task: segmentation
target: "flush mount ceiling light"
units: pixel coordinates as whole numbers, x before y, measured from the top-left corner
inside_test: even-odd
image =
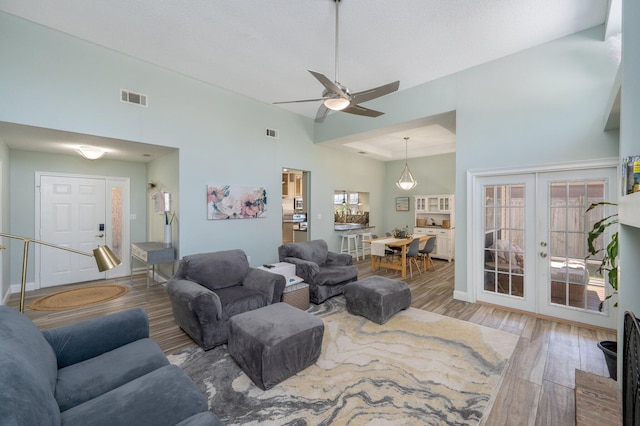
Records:
[[[104,156],[106,152],[104,149],[98,147],[90,146],[80,146],[75,149],[75,151],[85,158],[91,160],[95,160],[100,158]]]
[[[407,146],[409,137],[405,137],[405,166],[402,174],[400,178],[396,183],[397,187],[403,190],[407,191],[413,189],[417,185],[417,181],[413,177],[408,167],[407,158],[408,160],[408,150]]]

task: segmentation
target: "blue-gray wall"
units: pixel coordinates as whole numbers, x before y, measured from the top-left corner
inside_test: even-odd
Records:
[[[467,232],[467,171],[537,165],[614,157],[618,157],[618,132],[603,132],[603,122],[617,67],[611,58],[609,48],[603,40],[604,27],[600,26],[424,84],[418,87],[392,94],[378,100],[379,104],[371,106],[388,112],[372,124],[378,128],[397,125],[407,121],[456,110],[455,192],[456,196],[455,287],[460,294],[467,293],[467,247],[470,237]],[[316,126],[316,142],[346,137],[373,129],[364,127],[362,122],[343,114],[328,117],[325,126]]]
[[[8,228],[3,228],[8,232],[17,235],[37,238],[35,227],[35,171],[104,176],[125,177],[130,179],[131,210],[140,220],[131,221],[131,241],[146,241],[146,226],[147,207],[145,202],[146,190],[146,165],[142,163],[109,160],[89,161],[79,156],[59,155],[11,149],[9,153],[10,157],[9,171],[10,189],[10,198],[9,207],[10,223]],[[21,280],[23,244],[16,240],[5,240],[10,246],[11,271],[10,284],[19,284]],[[34,279],[34,258],[32,244],[30,252],[27,279],[27,283],[32,283]]]
[[[640,155],[640,101],[640,46],[637,42],[640,38],[640,2],[625,0],[623,4],[623,79],[622,90],[620,142],[620,154],[622,158],[632,155]],[[635,315],[640,316],[640,255],[640,228],[621,224],[619,236],[620,246],[619,310],[622,314],[627,310],[632,311]],[[640,214],[638,198],[640,194],[633,194],[635,200],[634,217]],[[623,342],[622,325],[623,315],[620,315],[620,323],[618,335],[618,341]],[[621,357],[618,357],[619,369],[621,364]]]
[[[172,191],[179,199],[177,226],[178,249],[181,256],[198,252],[235,248],[244,248],[254,265],[277,261],[277,248],[281,243],[281,168],[288,167],[309,171],[311,184],[310,211],[310,237],[326,239],[334,250],[338,247],[339,239],[333,228],[333,190],[346,187],[371,194],[371,210],[380,212],[387,201],[383,195],[386,168],[383,163],[316,145],[312,142],[313,120],[226,91],[0,12],[0,98],[0,121],[9,122],[173,147],[177,148],[174,171],[163,170],[164,160],[148,165],[148,177],[167,181],[179,176]],[[254,220],[210,221],[206,219],[206,201],[205,188],[207,184],[228,184],[265,186],[269,198],[267,218]],[[119,99],[120,87],[149,95],[149,108],[142,108],[122,103]],[[33,220],[13,214],[6,230],[17,231],[32,228]],[[149,236],[157,237],[156,216],[149,212]],[[132,194],[132,202],[147,205],[148,193]],[[267,127],[279,130],[279,140],[266,138],[263,131]],[[10,187],[11,197],[23,197],[18,187]],[[383,218],[380,214],[373,224],[381,227]],[[34,199],[32,189],[24,197]],[[19,282],[12,273],[12,285]]]
[[[457,154],[447,160],[456,162],[454,180],[432,192],[450,192],[455,181],[456,205],[456,291],[466,292],[467,206],[466,171],[618,156],[617,133],[602,132],[602,121],[615,72],[601,26],[372,101],[370,107],[388,112],[374,121],[343,114],[331,114],[323,124],[315,126],[311,120],[208,85],[5,14],[0,14],[0,51],[0,120],[179,148],[179,249],[181,255],[233,247],[244,248],[254,264],[274,261],[280,240],[280,173],[282,166],[311,171],[310,217],[312,238],[324,238],[336,249],[339,241],[332,228],[333,190],[346,187],[371,194],[372,219],[381,232],[406,221],[405,216],[392,211],[394,197],[405,195],[393,186],[403,162],[386,164],[322,147],[322,142],[455,110],[457,115]],[[217,183],[261,185],[272,195],[268,218],[257,220],[207,221],[205,216],[204,186]],[[149,109],[134,107],[120,103],[117,94],[122,87],[149,95]],[[279,141],[262,137],[265,127],[279,129]],[[425,184],[414,190],[415,194],[430,193],[429,179],[417,178]]]

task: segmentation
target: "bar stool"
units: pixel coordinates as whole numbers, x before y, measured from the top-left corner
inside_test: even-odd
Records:
[[[368,232],[366,232],[360,234],[361,242],[361,251],[363,259],[365,259],[367,251],[371,254],[371,243],[366,243],[363,241],[367,240],[371,240],[372,238],[372,233]]]
[[[342,234],[341,249],[341,253],[345,253],[353,256],[355,255],[356,260],[359,260],[358,243],[357,234]],[[353,241],[353,248],[351,248],[351,244]],[[346,242],[346,247],[344,246]]]

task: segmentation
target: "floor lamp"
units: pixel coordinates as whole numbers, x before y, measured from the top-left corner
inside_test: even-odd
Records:
[[[91,253],[81,251],[58,245],[25,237],[17,236],[9,234],[0,233],[0,237],[22,240],[24,242],[23,259],[21,286],[20,305],[19,309],[22,314],[24,311],[24,305],[27,271],[29,244],[31,242],[87,256],[94,257],[99,271],[102,272],[112,269],[121,263],[108,246],[99,246]]]

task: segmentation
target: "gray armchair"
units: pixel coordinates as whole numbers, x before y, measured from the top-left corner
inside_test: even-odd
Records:
[[[228,321],[234,315],[266,306],[280,301],[286,281],[283,276],[250,267],[245,253],[241,250],[230,250],[186,256],[180,261],[179,269],[167,284],[167,289],[172,305],[174,317],[178,325],[196,341],[202,348],[206,350],[227,342],[228,334]]]
[[[314,240],[306,242],[282,244],[278,249],[279,258],[280,262],[288,262],[296,265],[296,275],[302,278],[309,286],[309,296],[312,303],[318,304],[329,298],[342,293],[345,285],[350,282],[357,280],[358,268],[354,266],[351,255],[329,252],[327,244],[324,240]]]

